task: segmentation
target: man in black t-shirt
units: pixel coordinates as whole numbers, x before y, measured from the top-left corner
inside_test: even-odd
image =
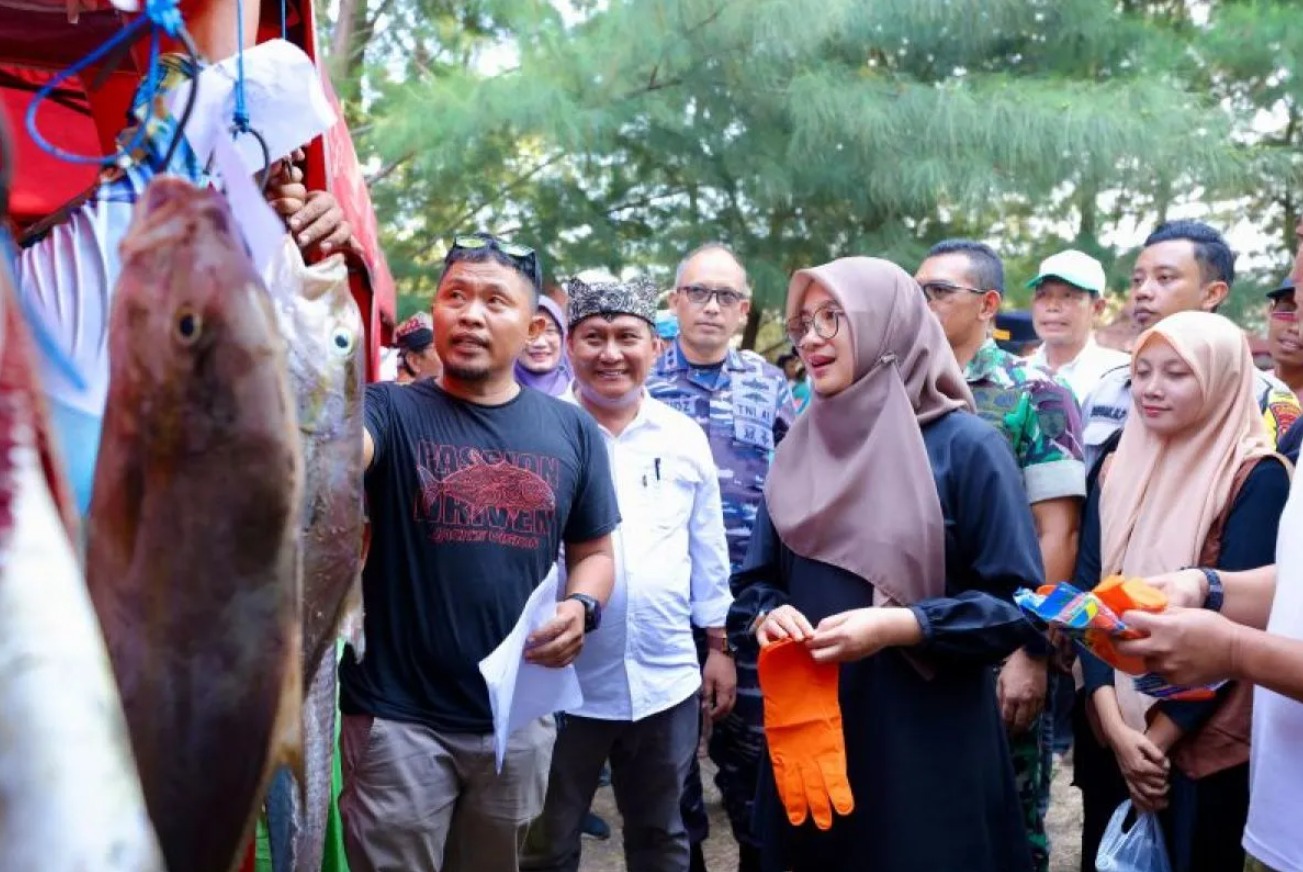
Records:
[[[366,490],[373,533],[364,576],[366,655],[361,664],[346,656],[341,671],[343,793],[340,798],[349,864],[354,871],[402,869],[514,872],[527,825],[542,810],[555,731],[550,716],[512,734],[501,774],[496,772],[491,709],[478,663],[503,641],[564,544],[567,585],[555,618],[530,638],[526,659],[546,667],[564,667],[576,658],[613,586],[612,532],[620,520],[602,437],[593,420],[575,407],[516,384],[513,365],[531,333],[545,326],[535,314],[541,277],[536,254],[530,249],[479,234],[455,238],[433,304],[434,329],[443,375],[408,386],[373,384],[366,395]]]

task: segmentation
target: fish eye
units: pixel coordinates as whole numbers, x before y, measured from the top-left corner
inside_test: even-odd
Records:
[[[337,327],[332,332],[330,343],[333,351],[341,356],[345,356],[349,354],[353,351],[355,344],[355,337],[352,331],[344,327]]]
[[[174,324],[174,329],[177,340],[183,344],[188,345],[192,344],[200,337],[202,330],[202,315],[188,308],[183,308],[177,312]]]

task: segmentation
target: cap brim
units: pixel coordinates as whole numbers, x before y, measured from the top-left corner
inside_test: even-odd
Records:
[[[1048,279],[1056,279],[1088,293],[1098,296],[1101,291],[1082,286],[1070,278],[1051,272],[1040,274],[1027,283],[1026,287],[1030,289],[1035,289],[1039,284]]]

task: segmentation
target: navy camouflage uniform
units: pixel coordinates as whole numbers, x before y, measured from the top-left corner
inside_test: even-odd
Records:
[[[732,571],[736,571],[744,559],[775,447],[796,418],[795,406],[785,374],[753,352],[731,350],[720,367],[697,367],[686,361],[677,340],[658,361],[646,385],[650,395],[694,419],[706,431],[720,478],[721,496]],[[751,834],[751,810],[761,758],[765,752],[762,702],[754,654],[736,659],[738,687],[734,712],[713,727],[707,752],[718,768],[716,782],[738,844],[757,846],[759,841]],[[705,840],[709,832],[699,772],[694,758],[682,802],[683,819],[694,845]]]

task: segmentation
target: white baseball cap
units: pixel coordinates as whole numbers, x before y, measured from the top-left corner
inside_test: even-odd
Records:
[[[1070,249],[1057,253],[1041,262],[1038,275],[1028,283],[1028,287],[1035,288],[1047,279],[1055,278],[1097,295],[1101,294],[1106,286],[1105,272],[1100,262],[1082,251]]]

